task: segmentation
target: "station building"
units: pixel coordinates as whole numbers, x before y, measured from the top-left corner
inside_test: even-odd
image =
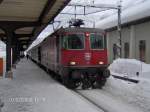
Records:
[[[122,35],[122,58],[127,58],[140,60],[147,63],[150,63],[150,6],[150,1],[147,1],[135,6],[133,6],[130,8],[123,10],[121,15],[122,27],[122,31],[121,29]],[[107,18],[97,23],[97,27],[102,28],[103,28],[107,31],[108,45],[107,43],[108,47],[109,62],[112,63],[116,54],[115,54],[113,49],[115,44],[118,42],[117,20],[117,15],[113,15],[113,16]]]

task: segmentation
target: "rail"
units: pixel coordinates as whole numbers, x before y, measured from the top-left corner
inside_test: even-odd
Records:
[[[89,98],[78,91],[76,90],[73,91],[79,95],[79,96],[85,99],[91,104],[98,108],[99,110],[105,112],[109,112],[101,106],[95,102],[93,101]]]

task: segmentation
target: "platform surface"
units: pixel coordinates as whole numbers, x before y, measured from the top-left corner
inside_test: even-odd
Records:
[[[35,64],[29,60],[25,59],[23,59],[17,64],[16,69],[13,70],[13,79],[0,79],[0,97],[4,103],[4,108],[3,106],[2,112],[98,112],[99,110],[93,106],[91,105],[85,100],[81,98],[76,94],[62,85],[52,79],[46,72],[41,69]]]

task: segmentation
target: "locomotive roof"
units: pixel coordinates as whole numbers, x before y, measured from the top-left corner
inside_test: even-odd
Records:
[[[57,33],[70,32],[76,32],[74,33],[80,32],[84,32],[97,33],[103,33],[104,31],[104,30],[96,28],[90,28],[76,27],[70,27],[66,28],[62,28],[57,31]]]

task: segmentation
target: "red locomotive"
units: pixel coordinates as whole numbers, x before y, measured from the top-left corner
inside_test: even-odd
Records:
[[[76,88],[80,86],[84,89],[90,87],[96,87],[94,86],[102,87],[105,83],[110,74],[109,70],[107,68],[108,66],[106,40],[107,42],[106,36],[104,31],[99,29],[91,28],[70,27],[68,28],[62,28],[58,30],[49,36],[39,45],[35,47],[28,52],[29,56],[35,61],[48,70],[51,70],[55,72],[62,80],[63,84],[67,86],[69,88]]]

